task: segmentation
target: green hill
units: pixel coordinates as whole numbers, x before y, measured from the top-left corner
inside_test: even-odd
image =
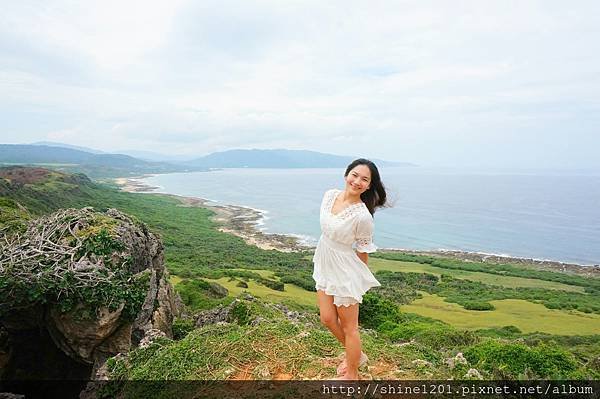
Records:
[[[204,168],[191,166],[184,166],[161,162],[151,162],[120,154],[92,153],[76,149],[57,146],[41,145],[0,144],[0,164],[10,165],[14,164],[37,165],[71,173],[75,172],[84,173],[92,178],[130,176],[151,173],[165,173],[206,170]]]

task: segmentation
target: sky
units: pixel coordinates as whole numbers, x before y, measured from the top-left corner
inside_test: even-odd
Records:
[[[62,142],[111,152],[131,149],[194,157],[235,148],[286,148],[409,162],[429,166],[600,169],[600,1],[350,1],[184,1],[18,1],[0,0],[0,143]]]

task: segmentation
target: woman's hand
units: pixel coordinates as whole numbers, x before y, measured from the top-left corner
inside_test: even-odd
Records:
[[[368,253],[356,252],[358,256],[362,261],[365,265],[368,265]]]

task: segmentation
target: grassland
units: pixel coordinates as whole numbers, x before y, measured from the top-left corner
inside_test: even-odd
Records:
[[[563,310],[549,309],[540,304],[520,299],[507,299],[490,301],[495,309],[488,311],[469,310],[458,304],[446,302],[443,297],[425,292],[419,291],[421,298],[399,308],[403,311],[416,314],[445,322],[457,328],[475,330],[486,328],[497,328],[513,325],[524,333],[539,332],[560,335],[591,335],[600,333],[600,316],[572,310]],[[247,282],[248,287],[242,288],[237,285],[238,280],[227,277],[216,279],[203,279],[220,284],[228,290],[231,297],[235,297],[244,292],[267,301],[286,303],[295,302],[307,307],[316,307],[316,297],[314,292],[307,291],[292,284],[285,284],[284,291],[275,290],[251,280]],[[371,270],[401,270],[405,272],[431,272],[430,267],[406,262],[371,259]],[[530,287],[530,279],[514,277],[504,277],[504,283],[511,287]],[[537,280],[533,280],[533,284],[536,288],[563,289],[560,283]],[[457,271],[453,276],[482,282],[480,273]],[[273,271],[257,269],[252,271],[266,278],[276,278]],[[173,275],[172,282],[176,284],[182,279]],[[562,284],[569,292],[572,286]],[[581,287],[575,287],[578,291]]]
[[[490,311],[478,311],[468,310],[458,304],[446,302],[439,296],[421,292],[423,298],[416,300],[410,304],[401,306],[400,309],[404,312],[414,313],[445,322],[457,328],[473,330],[509,326],[514,326],[525,333],[541,332],[558,335],[591,335],[600,333],[600,316],[576,311],[565,311],[547,308],[542,305],[519,299],[492,300],[495,309]]]
[[[218,279],[205,279],[203,280],[216,282],[229,290],[229,295],[234,297],[243,292],[247,292],[256,297],[266,301],[284,303],[295,302],[301,305],[309,307],[312,306],[316,309],[316,293],[305,290],[292,284],[285,284],[284,291],[275,290],[255,282],[251,280],[247,282],[248,287],[244,288],[236,286],[237,280],[230,281],[229,277],[225,277]]]
[[[443,274],[451,276],[458,279],[464,279],[479,282],[490,285],[497,285],[509,288],[523,287],[524,288],[537,288],[568,291],[573,292],[584,292],[584,287],[536,279],[507,276],[502,276],[480,272],[474,272],[462,270],[456,270],[446,269],[426,264],[411,262],[395,261],[377,258],[372,258],[369,262],[369,266],[372,271],[387,270],[402,272],[429,273],[439,277]]]

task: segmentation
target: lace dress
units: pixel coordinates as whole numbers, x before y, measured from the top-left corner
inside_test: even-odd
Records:
[[[363,202],[348,206],[339,213],[334,215],[331,211],[336,199],[343,190],[331,189],[326,192],[321,203],[320,214],[320,223],[322,232],[313,257],[314,269],[312,276],[316,283],[316,289],[322,289],[328,295],[334,295],[334,304],[348,306],[353,303],[362,303],[362,297],[370,288],[382,285],[375,278],[367,266],[358,256],[354,250],[353,245],[355,243],[357,252],[372,253],[378,248],[372,243],[373,225],[373,219],[366,206]],[[354,298],[350,301],[344,300],[344,298]]]

